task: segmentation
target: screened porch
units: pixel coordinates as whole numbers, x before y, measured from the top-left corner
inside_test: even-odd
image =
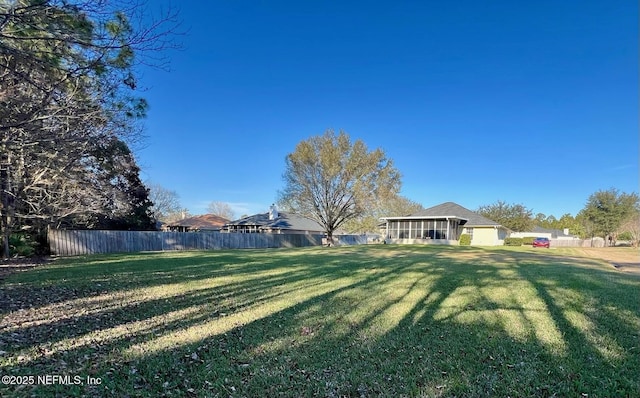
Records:
[[[392,240],[405,239],[440,240],[457,241],[462,230],[462,226],[467,220],[456,218],[418,219],[393,219],[386,219],[387,238]]]

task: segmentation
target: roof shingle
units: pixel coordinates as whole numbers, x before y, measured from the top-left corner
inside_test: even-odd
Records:
[[[322,232],[323,228],[315,221],[299,215],[290,213],[279,212],[278,217],[272,220],[269,219],[269,213],[261,213],[253,215],[236,220],[228,222],[227,225],[248,226],[258,226],[262,228],[267,228],[287,230],[297,230],[315,232]]]
[[[210,214],[203,215],[195,216],[173,222],[168,224],[168,226],[173,227],[187,227],[191,229],[220,229],[223,225],[229,221],[225,218],[216,215]]]
[[[500,226],[500,224],[453,202],[446,202],[429,208],[428,208],[410,215],[412,217],[423,217],[427,218],[446,217],[455,217],[468,220],[465,226],[469,227],[478,226]]]

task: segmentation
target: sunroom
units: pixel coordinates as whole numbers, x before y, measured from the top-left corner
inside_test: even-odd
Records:
[[[394,242],[411,243],[413,240],[416,243],[427,241],[435,241],[432,243],[457,244],[459,238],[462,230],[462,226],[469,220],[455,216],[436,217],[414,216],[406,216],[404,217],[385,217],[386,225],[386,238]]]
[[[447,202],[417,212],[411,215],[382,217],[383,224],[382,228],[385,229],[386,243],[417,244],[458,244],[461,234],[465,233],[471,236],[471,245],[487,246],[502,245],[506,234],[507,230],[498,223],[469,210],[453,202]]]

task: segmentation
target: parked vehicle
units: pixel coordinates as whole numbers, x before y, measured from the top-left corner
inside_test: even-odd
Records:
[[[540,237],[533,240],[532,246],[535,248],[536,247],[544,247],[549,248],[550,246],[550,241],[548,238],[544,237]]]

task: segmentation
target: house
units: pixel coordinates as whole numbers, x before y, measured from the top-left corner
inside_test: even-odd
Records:
[[[471,236],[471,245],[490,246],[503,245],[509,230],[498,223],[480,215],[453,202],[446,202],[407,216],[393,217],[382,217],[386,225],[385,232],[387,237],[386,241],[392,243],[457,244],[461,234],[467,234]]]
[[[222,227],[222,232],[231,233],[249,233],[302,234],[324,234],[324,228],[315,221],[302,216],[286,212],[280,212],[272,205],[268,213],[261,213],[249,216],[236,220],[228,222]]]
[[[578,237],[569,233],[568,227],[562,230],[558,229],[549,229],[538,226],[535,226],[531,231],[521,232],[511,232],[510,237],[522,238],[527,237],[545,237],[549,239],[570,240],[578,240]]]
[[[206,214],[182,219],[165,225],[165,230],[171,231],[182,232],[209,231],[220,231],[223,225],[225,225],[230,220],[219,216],[211,214]]]

